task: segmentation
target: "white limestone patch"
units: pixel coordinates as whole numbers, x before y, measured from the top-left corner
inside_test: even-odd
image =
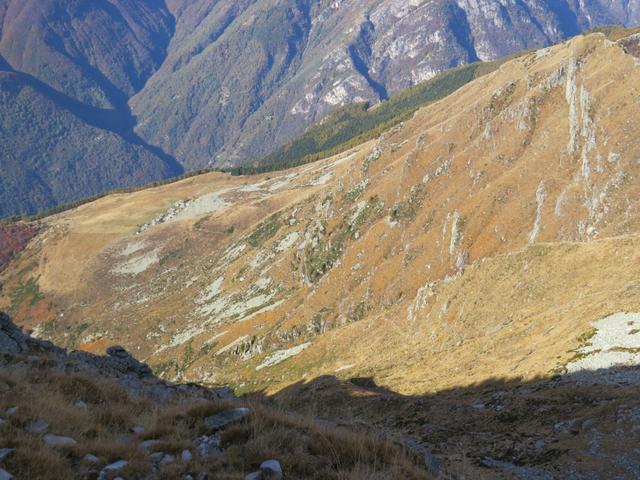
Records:
[[[197,198],[187,204],[184,209],[174,216],[172,220],[181,220],[214,213],[222,209],[229,204],[224,200],[223,195],[228,190],[221,190],[221,191],[210,193]]]
[[[278,253],[284,252],[290,249],[298,240],[300,236],[300,233],[296,231],[297,232],[291,232],[278,243],[275,248]]]
[[[359,218],[366,208],[368,203],[367,201],[361,201],[353,208],[351,214],[349,218],[349,225],[353,225],[355,221]]]
[[[179,200],[172,206],[156,215],[152,220],[140,226],[135,234],[140,234],[142,233],[151,227],[157,225],[167,223],[175,219],[191,202],[190,200]]]
[[[159,248],[152,251],[133,258],[119,265],[111,270],[114,273],[122,275],[136,275],[145,271],[153,265],[158,263],[160,258],[159,256],[160,250]]]
[[[451,222],[451,228],[449,250],[450,255],[453,256],[456,252],[457,247],[462,238],[462,219],[459,213],[456,210],[453,214]]]
[[[210,345],[216,342],[218,338],[219,338],[223,336],[228,333],[226,330],[224,330],[214,335],[204,342],[204,345]]]
[[[640,371],[624,371],[625,367],[636,367],[640,365],[640,313],[626,313],[620,312],[609,316],[594,323],[596,331],[593,337],[589,339],[586,345],[577,350],[580,357],[566,366],[567,373],[572,374],[591,373],[594,378],[590,380],[612,383],[625,382],[640,383]],[[602,372],[602,379],[595,378],[598,371]]]
[[[237,299],[232,296],[225,296],[218,298],[214,301],[206,304],[199,307],[198,314],[202,316],[208,316],[210,321],[218,324],[229,318],[236,317],[240,320],[258,310],[268,306],[275,296],[275,292],[270,292],[260,293],[246,299]],[[252,287],[247,291],[250,293],[255,293],[256,289]]]
[[[333,172],[328,172],[321,175],[307,184],[309,186],[319,186],[327,184],[332,179],[334,175]]]
[[[247,246],[246,244],[239,244],[231,247],[227,249],[223,255],[222,260],[223,263],[228,263],[232,262],[238,258],[239,258],[242,253],[246,250]]]
[[[259,290],[264,290],[268,288],[271,284],[273,280],[269,277],[260,277],[255,283],[255,287]]]
[[[343,365],[339,367],[334,370],[334,373],[337,373],[354,368],[356,366],[353,364],[349,364],[347,365]]]
[[[137,241],[133,242],[129,242],[118,254],[123,257],[129,256],[143,249],[147,246],[146,242],[142,241]]]
[[[264,181],[252,184],[250,184],[244,185],[238,188],[237,191],[249,193],[259,192],[263,190],[265,185],[266,184],[268,180],[264,180]]]
[[[261,266],[268,261],[272,260],[274,257],[274,253],[268,250],[259,250],[257,254],[252,258],[249,264],[252,268],[256,269]]]
[[[546,57],[550,55],[551,51],[551,47],[547,47],[547,48],[540,49],[536,51],[536,59],[541,59]]]
[[[327,168],[334,168],[354,158],[357,154],[357,152],[355,152],[350,154],[343,157],[337,159],[331,163],[327,165]]]
[[[533,226],[528,239],[529,244],[535,243],[537,239],[540,232],[542,220],[542,216],[544,204],[546,197],[546,190],[545,186],[544,181],[541,181],[537,189],[536,194],[536,214]]]
[[[174,348],[184,344],[196,337],[202,334],[208,329],[203,325],[196,326],[190,327],[179,332],[172,337],[168,344],[161,345],[156,348],[155,354],[159,353],[169,348]]]
[[[221,276],[209,285],[202,293],[198,299],[198,303],[203,303],[211,300],[219,295],[222,291],[222,286],[225,278]]]
[[[269,192],[275,192],[280,190],[289,185],[291,181],[297,177],[298,173],[292,173],[280,179],[278,179],[268,187]]]
[[[269,312],[274,310],[284,303],[284,300],[279,300],[264,307],[242,318],[242,321],[245,321],[264,313]]]
[[[261,370],[265,368],[271,367],[281,363],[288,359],[298,355],[310,346],[312,342],[308,342],[289,349],[276,351],[269,355],[267,357],[260,365],[256,367],[257,371]]]
[[[216,352],[216,355],[221,355],[228,352],[237,346],[250,339],[248,335],[245,335],[238,338],[220,349]]]

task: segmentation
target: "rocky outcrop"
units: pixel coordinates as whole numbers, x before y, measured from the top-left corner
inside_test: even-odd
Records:
[[[260,470],[252,473],[246,476],[245,480],[282,480],[282,470],[281,466],[279,462],[275,460],[269,460],[264,462],[260,466]]]
[[[619,42],[624,48],[625,52],[635,57],[640,61],[640,33],[636,34],[623,39]]]
[[[24,352],[28,350],[27,338],[17,326],[11,322],[10,318],[5,313],[0,313],[0,353],[8,353],[8,354]]]
[[[51,370],[70,373],[77,372],[93,374],[112,379],[122,385],[133,395],[152,398],[157,401],[165,402],[180,396],[189,397],[195,396],[210,399],[234,399],[233,395],[228,388],[208,388],[194,384],[178,385],[168,383],[155,377],[150,367],[136,359],[120,346],[108,347],[106,356],[102,356],[80,351],[69,352],[47,341],[30,337],[14,324],[9,316],[0,311],[0,359],[3,355],[9,360],[17,354],[28,355],[45,355],[53,362]],[[79,408],[86,409],[86,403],[80,401],[75,405]],[[34,423],[34,428],[40,429],[43,425]]]

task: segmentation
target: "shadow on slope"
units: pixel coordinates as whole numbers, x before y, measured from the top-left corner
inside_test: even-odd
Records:
[[[356,378],[341,380],[333,376],[323,376],[308,382],[298,382],[271,396],[257,395],[262,399],[303,414],[329,419],[333,425],[360,425],[373,432],[381,433],[422,452],[425,462],[433,474],[442,478],[514,478],[518,479],[595,478],[637,478],[640,471],[640,453],[635,447],[640,439],[640,366],[625,368],[613,368],[525,381],[517,379],[490,379],[482,383],[421,395],[403,395],[376,384],[372,378]]]

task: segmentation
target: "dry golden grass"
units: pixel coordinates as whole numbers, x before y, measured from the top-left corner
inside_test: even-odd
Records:
[[[389,478],[424,479],[429,478],[416,458],[403,449],[381,438],[340,428],[322,426],[313,419],[294,415],[253,402],[247,405],[253,411],[246,421],[224,430],[221,440],[226,452],[218,458],[206,460],[195,454],[194,440],[207,432],[204,421],[208,417],[239,404],[223,401],[192,400],[184,404],[160,405],[149,400],[133,397],[111,380],[79,373],[67,374],[51,371],[48,364],[32,358],[27,366],[19,360],[2,368],[0,375],[0,412],[17,405],[17,410],[0,429],[1,446],[15,449],[15,453],[5,462],[5,468],[17,478],[52,479],[70,478],[85,479],[94,478],[103,466],[118,460],[128,460],[128,465],[117,473],[127,478],[144,478],[152,469],[152,462],[148,453],[138,446],[146,439],[160,440],[150,451],[174,455],[178,460],[172,464],[161,466],[156,479],[182,479],[187,473],[206,472],[213,479],[242,479],[246,473],[257,469],[261,462],[273,458],[279,460],[288,479],[334,479]],[[42,438],[47,432],[76,439],[78,445],[52,448],[44,445]],[[41,419],[50,424],[44,433],[29,433],[24,429],[30,422]],[[180,453],[187,448],[194,454],[194,459],[186,465],[180,461]],[[85,463],[82,459],[89,453],[101,459],[98,466]],[[145,431],[140,434],[130,433],[133,426],[142,426]],[[78,401],[86,402],[86,409],[75,406]]]

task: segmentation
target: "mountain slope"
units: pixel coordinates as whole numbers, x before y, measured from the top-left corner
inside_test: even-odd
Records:
[[[539,401],[541,411],[521,405],[509,394],[512,409],[498,415],[500,424],[516,421],[524,410],[543,416],[551,408],[558,427],[527,417],[527,426],[502,442],[485,442],[485,436],[463,437],[473,455],[470,466],[456,452],[440,452],[451,464],[473,469],[474,477],[524,465],[537,475],[588,478],[594,470],[603,475],[637,461],[627,448],[629,434],[610,428],[613,414],[604,408],[593,421],[595,426],[573,432],[572,388],[578,381],[613,386],[638,385],[640,35],[610,40],[604,34],[589,35],[506,62],[497,70],[418,111],[408,121],[338,156],[284,172],[253,177],[231,177],[217,172],[126,195],[113,195],[42,221],[39,233],[2,274],[1,306],[36,334],[75,347],[99,352],[112,343],[122,343],[165,377],[213,384],[231,384],[240,392],[276,392],[297,382],[317,383],[324,395],[343,395],[339,384],[322,391],[326,375],[353,380],[365,411],[368,401],[408,402],[406,408],[418,408],[422,397],[435,402],[437,413],[465,431],[464,418],[443,410],[440,401],[463,395],[470,409],[482,411],[473,396],[499,395],[503,385],[522,384],[513,390],[554,389],[551,378],[563,380],[562,399],[552,395]],[[422,423],[369,411],[368,422],[415,436],[422,431],[421,443],[436,446],[438,425],[421,416]],[[557,432],[568,447],[535,446],[531,439]],[[312,408],[313,388],[299,395]]]
[[[173,2],[176,19],[176,34],[169,48],[167,61],[131,103],[140,121],[137,130],[142,137],[175,155],[187,168],[244,163],[268,153],[302,133],[307,126],[322,119],[337,106],[364,101],[375,103],[452,67],[480,60],[492,60],[520,50],[542,47],[602,23],[632,25],[640,22],[637,0],[629,2],[550,2],[535,0],[525,2],[429,0],[410,2],[391,0],[332,2],[320,0],[268,0],[212,3],[202,0],[196,2]]]
[[[0,165],[10,174],[3,182],[1,216],[28,214],[115,188],[148,183],[204,167],[246,165],[277,150],[341,106],[368,101],[373,105],[454,66],[495,58],[527,48],[543,46],[602,23],[638,24],[638,0],[616,1],[587,0],[582,2],[529,0],[525,2],[442,0],[421,0],[408,3],[395,0],[332,2],[325,0],[175,0],[166,2],[155,0],[26,1],[0,0],[0,70],[15,73],[3,96],[6,107],[0,111],[6,148],[1,152]],[[29,105],[11,95],[22,92],[25,82],[39,92]],[[79,139],[107,138],[100,148]],[[51,120],[66,122],[68,139]],[[26,108],[18,116],[16,105]]]
[[[132,130],[135,122],[127,105],[128,98],[142,87],[146,79],[164,58],[164,50],[172,32],[171,16],[155,2],[110,2],[102,1],[80,2],[41,1],[17,2],[7,0],[0,3],[0,138],[4,148],[0,158],[3,174],[0,180],[0,217],[33,213],[114,188],[144,184],[180,174],[184,170],[174,159],[140,139]]]
[[[85,104],[101,108],[119,109],[125,107],[128,98],[142,88],[150,75],[162,62],[173,31],[173,18],[161,2],[150,0],[137,1],[129,0],[91,0],[87,1],[33,0],[21,1],[1,0],[0,8],[0,53],[13,69],[31,75],[56,90]]]

